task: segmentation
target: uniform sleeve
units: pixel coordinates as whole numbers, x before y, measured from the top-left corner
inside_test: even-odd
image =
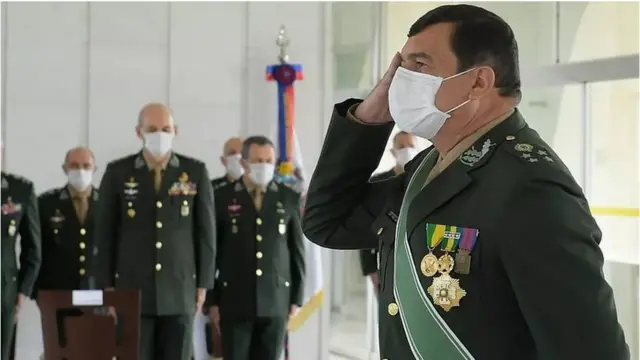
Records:
[[[205,308],[219,305],[220,301],[221,289],[217,276],[219,273],[219,267],[223,264],[221,260],[225,250],[224,223],[222,213],[223,209],[221,199],[222,195],[220,190],[214,191],[215,213],[215,226],[217,246],[216,251],[216,257],[214,275],[216,277],[214,288],[208,291],[205,304]]]
[[[95,280],[95,284],[97,288],[105,288],[114,287],[114,278],[116,255],[118,251],[117,233],[119,228],[120,215],[118,190],[115,184],[116,176],[114,165],[109,164],[106,169],[99,186],[100,192],[99,200],[97,201],[96,212],[94,218],[94,243],[93,256],[88,258],[92,260],[88,267],[90,270],[90,274]]]
[[[288,224],[288,245],[290,257],[291,286],[292,284],[291,295],[291,305],[303,306],[304,298],[306,263],[306,257],[304,239],[301,227],[301,209],[300,196],[295,193],[295,199],[292,203],[293,210],[292,215]]]
[[[387,195],[403,187],[405,174],[386,181],[372,183],[368,181],[377,167],[385,149],[393,124],[387,124],[375,126],[363,124],[347,118],[347,111],[358,101],[352,99],[336,106],[325,139],[320,156],[309,186],[303,220],[303,229],[309,240],[321,246],[336,249],[369,249],[377,247],[377,237],[371,229],[375,219],[382,211],[387,201]]]
[[[546,180],[537,180],[527,184],[525,188],[519,190],[504,219],[504,226],[511,230],[501,245],[501,256],[506,272],[539,352],[539,358],[547,360],[585,359],[628,360],[630,355],[621,326],[618,322],[612,289],[605,280],[603,273],[603,255],[599,247],[601,233],[582,194],[570,187]]]
[[[40,268],[42,259],[41,248],[41,234],[39,214],[37,199],[34,190],[33,184],[29,184],[29,194],[27,203],[25,204],[25,211],[19,227],[19,232],[21,239],[20,269],[18,276],[18,292],[27,296],[31,296]]]
[[[195,233],[193,240],[194,252],[196,256],[196,283],[198,288],[213,289],[215,277],[215,268],[216,246],[214,200],[213,190],[210,182],[208,172],[203,164],[200,181],[201,186],[195,197],[194,225]]]
[[[45,197],[41,195],[37,198],[38,208],[38,217],[40,221],[40,226],[41,240],[46,231],[46,225],[49,220],[44,212],[45,206]],[[31,296],[34,300],[37,299],[37,293],[41,286],[41,281],[42,271],[38,271],[38,275],[32,291],[32,295]],[[42,257],[41,270],[43,270],[45,256],[47,252],[47,243],[43,240],[41,250]]]
[[[360,263],[363,276],[367,276],[373,273],[376,273],[378,269],[377,250],[372,249],[359,250]]]

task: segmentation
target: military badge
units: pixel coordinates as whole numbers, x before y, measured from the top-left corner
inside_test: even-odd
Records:
[[[432,297],[435,305],[440,306],[443,310],[448,312],[452,308],[460,305],[460,300],[466,295],[466,291],[461,288],[459,284],[459,280],[453,278],[448,274],[442,274],[442,275],[434,279],[432,283],[428,288],[427,291]]]
[[[461,237],[455,259],[455,263],[454,272],[459,274],[466,275],[470,273],[471,261],[471,253],[476,243],[479,232],[477,229],[465,228],[458,228],[461,233]]]
[[[514,148],[516,151],[523,152],[532,152],[533,150],[533,146],[529,144],[521,143],[517,143]]]
[[[183,172],[179,177],[177,182],[174,183],[169,190],[169,195],[175,196],[182,195],[196,195],[197,191],[196,184],[189,181],[189,177],[187,173]]]
[[[58,208],[57,210],[56,208],[55,215],[50,218],[51,223],[54,224],[58,224],[62,223],[65,219],[65,218]]]
[[[489,151],[491,147],[495,145],[495,143],[492,143],[490,139],[487,139],[483,144],[481,149],[477,151],[474,146],[467,150],[460,156],[459,161],[464,164],[468,166],[473,166],[483,158]]]
[[[124,193],[127,198],[130,199],[134,199],[138,193],[140,191],[136,188],[138,188],[139,184],[135,179],[134,177],[130,177],[130,179],[124,183],[125,187]]]
[[[133,208],[129,208],[127,211],[127,215],[131,218],[134,218],[136,214],[136,212]]]
[[[15,203],[12,201],[12,197],[8,197],[7,199],[7,203],[2,205],[1,209],[3,215],[10,215],[21,211],[23,206],[19,203]]]
[[[8,235],[12,237],[13,236],[16,234],[16,230],[17,230],[15,223],[15,220],[12,219],[8,227]]]
[[[280,223],[278,227],[278,230],[281,235],[284,235],[286,232],[286,224],[284,223],[284,219],[280,219]]]
[[[189,212],[190,213],[188,201],[184,200],[182,205],[181,208],[180,212],[183,217],[189,216]]]
[[[233,234],[237,234],[238,233],[238,229],[237,225],[233,224],[231,228],[231,230]]]
[[[239,204],[237,204],[237,200],[235,199],[233,199],[232,204],[231,202],[228,206],[228,213],[231,215],[237,215],[240,211],[242,208],[243,207]]]

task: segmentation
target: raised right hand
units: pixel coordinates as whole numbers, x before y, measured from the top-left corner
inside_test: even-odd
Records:
[[[400,65],[402,60],[400,53],[396,53],[391,62],[388,69],[382,78],[362,103],[357,107],[354,114],[357,119],[363,122],[371,124],[381,124],[393,121],[389,111],[388,98],[389,88],[396,71]]]
[[[215,327],[220,334],[220,320],[219,307],[217,306],[212,306],[209,310],[209,317],[211,322]]]

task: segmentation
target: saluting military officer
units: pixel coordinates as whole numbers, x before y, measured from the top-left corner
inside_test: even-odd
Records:
[[[418,153],[415,136],[404,131],[399,131],[394,135],[392,149],[390,150],[396,162],[393,168],[381,173],[373,175],[369,181],[372,182],[384,181],[404,172],[404,166]],[[378,264],[378,248],[372,249],[364,249],[359,251],[360,259],[360,263],[363,275],[369,277],[377,293],[379,291]]]
[[[225,142],[223,148],[223,155],[219,158],[226,170],[225,175],[212,180],[212,186],[214,191],[221,187],[222,187],[229,183],[233,183],[239,179],[244,173],[244,169],[241,163],[241,157],[242,139],[238,137],[232,137]]]
[[[31,296],[41,264],[41,238],[38,206],[33,183],[23,177],[2,171],[1,173],[2,221],[0,222],[2,231],[2,257],[1,261],[2,275],[1,295],[2,299],[1,318],[2,327],[1,332],[1,360],[8,360],[11,351],[13,334],[15,329],[14,325],[17,321],[22,307],[27,297]],[[20,257],[18,262],[16,252],[16,242],[19,235],[20,239]]]
[[[145,106],[139,114],[137,133],[144,143],[143,151],[111,162],[107,167],[100,186],[101,196],[95,219],[96,271],[100,285],[105,288],[128,289],[140,289],[142,294],[141,307],[142,313],[140,347],[140,360],[186,360],[190,358],[192,347],[191,338],[194,312],[202,308],[207,290],[213,288],[214,280],[215,243],[213,194],[208,173],[203,162],[172,151],[172,143],[176,130],[170,110],[162,104],[152,103]]]
[[[300,225],[300,195],[283,184],[274,181],[275,153],[273,143],[264,136],[252,136],[245,140],[242,147],[242,161],[246,172],[241,181],[221,187],[216,193],[216,216],[219,247],[217,263],[219,273],[215,288],[207,296],[208,305],[212,305],[210,314],[214,324],[221,329],[224,360],[278,360],[281,355],[287,320],[302,305],[305,273],[305,261],[303,237]]]
[[[428,359],[524,360],[559,359],[628,360],[630,356],[617,316],[612,290],[602,275],[603,256],[598,245],[602,236],[582,191],[561,160],[526,122],[515,107],[521,98],[517,46],[512,29],[500,17],[479,7],[461,4],[441,6],[425,14],[410,28],[405,46],[393,60],[382,80],[364,101],[352,99],[336,106],[309,190],[303,224],[308,239],[322,246],[341,249],[372,248],[380,241],[381,254],[380,333],[380,357],[391,360]],[[405,166],[406,172],[387,181],[368,183],[369,176],[378,164],[394,122],[401,129],[431,141],[434,145]]]

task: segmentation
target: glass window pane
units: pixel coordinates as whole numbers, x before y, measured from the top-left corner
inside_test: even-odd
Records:
[[[559,43],[560,61],[565,62],[584,61],[639,53],[639,2],[559,2]]]
[[[590,202],[593,206],[604,207],[618,207],[637,208],[639,192],[638,143],[638,123],[640,96],[638,89],[639,83],[638,79],[622,80],[589,84],[590,100],[591,140]]]
[[[540,134],[543,139],[547,142],[563,161],[580,185],[584,185],[584,141],[584,135],[582,119],[582,85],[568,85],[560,87],[523,89],[523,99],[518,107],[528,124]]]
[[[640,177],[639,159],[638,122],[640,99],[638,89],[639,83],[638,79],[622,80],[589,84],[591,129],[590,190],[590,203],[594,214],[603,232],[602,248],[606,258],[614,261],[639,264],[639,245],[638,216]]]

